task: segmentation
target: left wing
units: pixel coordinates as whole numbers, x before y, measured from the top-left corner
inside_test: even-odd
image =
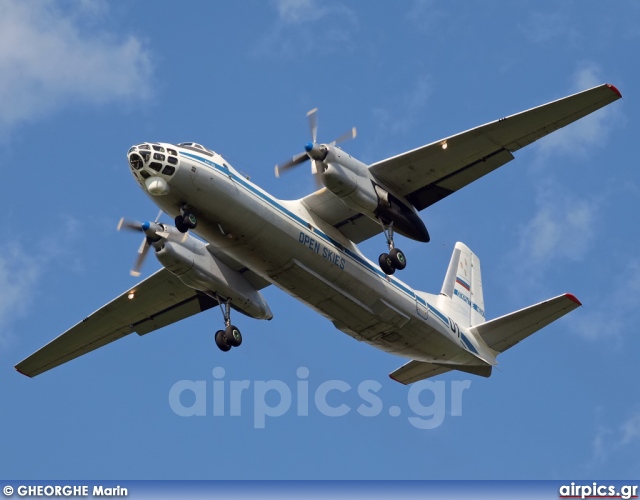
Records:
[[[422,210],[514,159],[513,152],[621,98],[620,92],[610,84],[602,85],[486,124],[370,165],[369,169],[374,178],[398,196],[404,197],[418,210]],[[336,196],[325,188],[306,197],[301,201],[321,218],[337,228],[354,243],[359,243],[381,232],[381,226],[363,215],[350,209]]]
[[[163,268],[95,312],[15,366],[17,371],[29,377],[35,376],[134,332],[143,335],[190,316],[218,305],[217,301],[210,297],[185,285],[167,269]],[[133,292],[133,298],[128,298]]]

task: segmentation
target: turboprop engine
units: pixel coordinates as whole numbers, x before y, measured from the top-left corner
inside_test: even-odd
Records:
[[[242,274],[232,269],[217,258],[209,251],[209,245],[202,242],[188,234],[185,243],[169,242],[164,243],[155,255],[162,265],[175,275],[187,286],[208,293],[212,292],[217,295],[231,300],[231,306],[256,319],[271,319],[273,316],[268,305],[260,292],[248,282]]]
[[[251,317],[258,319],[270,319],[274,316],[261,293],[239,272],[232,269],[211,253],[210,245],[188,234],[182,233],[173,226],[156,222],[134,222],[121,219],[118,229],[126,229],[144,232],[145,238],[138,253],[139,256],[130,274],[136,276],[140,274],[140,269],[149,249],[153,247],[157,258],[163,266],[182,281],[185,285],[215,298],[230,302],[231,307]]]
[[[428,242],[430,238],[426,227],[413,206],[392,194],[371,175],[367,165],[337,147],[336,144],[356,137],[355,127],[330,143],[317,143],[317,107],[308,113],[312,141],[305,145],[304,152],[275,167],[276,176],[307,161],[311,161],[311,172],[318,187],[323,185],[351,209],[387,226],[393,225],[394,230],[412,239],[423,242]]]

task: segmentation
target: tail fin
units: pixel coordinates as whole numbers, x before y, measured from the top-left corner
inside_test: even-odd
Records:
[[[477,256],[463,243],[457,242],[454,249],[440,294],[449,297],[451,301],[451,311],[460,325],[466,327],[480,324],[485,322],[484,304],[481,273],[480,262]]]

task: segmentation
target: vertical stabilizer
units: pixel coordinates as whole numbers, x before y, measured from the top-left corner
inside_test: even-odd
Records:
[[[454,249],[442,288],[441,293],[451,299],[451,311],[461,326],[468,326],[480,324],[485,322],[484,304],[480,263],[478,257],[463,243],[457,242]]]

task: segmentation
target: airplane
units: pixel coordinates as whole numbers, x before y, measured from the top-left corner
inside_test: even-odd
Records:
[[[146,142],[131,147],[126,155],[131,173],[138,185],[164,213],[174,218],[174,224],[121,220],[118,228],[142,233],[143,241],[131,273],[137,276],[151,248],[162,268],[87,317],[15,366],[17,371],[31,378],[134,332],[141,336],[193,315],[220,306],[225,326],[214,334],[216,347],[225,352],[241,345],[244,336],[231,321],[232,310],[256,319],[269,320],[274,316],[260,290],[273,284],[329,319],[337,329],[362,342],[409,360],[389,375],[395,381],[408,384],[454,370],[489,378],[498,355],[582,304],[569,292],[494,319],[486,320],[480,260],[464,243],[456,243],[439,295],[415,290],[393,275],[407,266],[406,255],[395,246],[394,233],[426,243],[431,237],[418,213],[514,159],[513,152],[623,97],[615,86],[606,84],[474,128],[366,166],[336,144],[356,136],[355,129],[331,143],[317,143],[316,109],[309,113],[311,139],[302,152],[276,169],[276,176],[309,160],[313,176],[322,188],[298,200],[279,200],[254,184],[217,153],[195,142],[177,144]],[[387,247],[374,264],[358,248],[358,243],[383,233]]]

